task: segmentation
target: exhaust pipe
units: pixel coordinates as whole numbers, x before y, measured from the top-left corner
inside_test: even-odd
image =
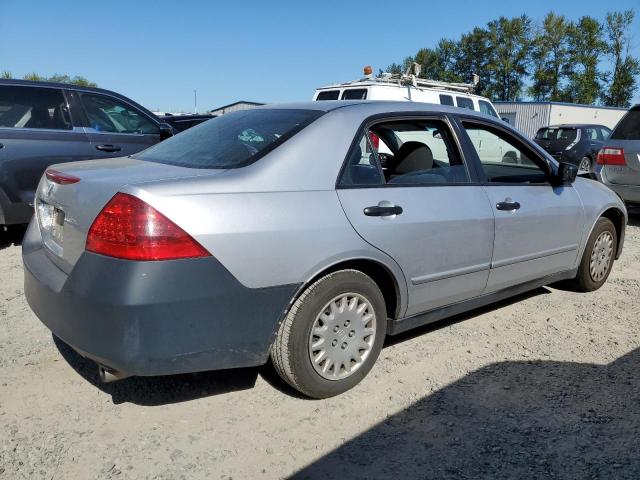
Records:
[[[129,375],[123,373],[100,365],[98,367],[99,378],[102,383],[109,383],[127,378]]]

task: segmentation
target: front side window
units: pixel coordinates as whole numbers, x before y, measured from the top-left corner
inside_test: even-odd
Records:
[[[97,94],[81,93],[81,100],[89,122],[89,127],[99,132],[131,134],[159,134],[159,127],[140,113],[125,103],[115,98]]]
[[[479,102],[480,112],[494,117],[499,118],[497,114],[492,106],[489,102],[483,100],[479,100]]]
[[[456,96],[456,103],[459,108],[463,108],[473,110],[475,111],[473,101],[469,98]]]
[[[544,169],[536,163],[535,156],[515,138],[502,130],[479,124],[463,121],[463,125],[474,147],[482,165],[488,183],[506,183],[537,184],[549,182]]]
[[[342,100],[365,100],[367,97],[367,89],[347,89],[343,91]]]
[[[358,185],[357,179],[366,178],[367,185],[373,184],[371,179],[375,178],[376,184],[383,184],[401,186],[468,183],[470,179],[468,172],[446,123],[440,120],[402,120],[382,122],[370,126],[366,141],[352,152],[341,183],[345,185]],[[363,170],[362,165],[371,166],[371,176],[350,173]],[[371,145],[371,137],[376,138],[370,156],[366,150],[367,144]],[[362,154],[364,159],[360,159]]]
[[[63,94],[60,89],[51,88],[14,86],[0,86],[0,127],[68,130],[72,130],[72,124]]]
[[[289,109],[251,109],[226,114],[203,122],[134,156],[142,160],[192,168],[224,169],[241,167],[253,162],[285,141],[314,120],[321,116],[324,112],[313,110]]]
[[[319,92],[316,98],[316,101],[334,100],[338,100],[339,98],[340,91],[338,90],[326,90],[328,91],[323,91]]]

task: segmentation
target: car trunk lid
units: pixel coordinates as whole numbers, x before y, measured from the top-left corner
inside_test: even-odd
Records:
[[[85,249],[86,235],[95,218],[111,198],[126,185],[206,175],[219,175],[226,170],[210,170],[194,169],[144,161],[128,158],[111,159],[77,162],[52,166],[55,175],[43,175],[36,194],[36,215],[45,249],[53,262],[65,272],[69,273]],[[65,181],[65,178],[78,178],[73,182]]]

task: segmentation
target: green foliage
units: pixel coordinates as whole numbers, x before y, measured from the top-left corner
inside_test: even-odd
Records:
[[[640,60],[629,55],[630,36],[628,32],[633,22],[634,13],[631,9],[627,11],[608,13],[606,19],[606,26],[607,46],[606,53],[613,63],[613,68],[606,91],[602,95],[602,99],[605,104],[622,107],[629,107],[633,93],[637,88],[637,77],[640,73]]]
[[[412,61],[421,64],[421,76],[435,80],[458,82],[470,82],[474,73],[481,79],[476,87],[476,93],[498,100],[516,101],[526,95],[538,101],[565,101],[586,104],[600,102],[606,105],[628,106],[639,85],[640,61],[628,52],[634,17],[633,11],[608,13],[604,24],[586,15],[574,22],[552,12],[548,13],[541,23],[534,25],[531,19],[525,15],[511,18],[501,17],[488,23],[485,28],[476,27],[456,40],[442,39],[432,48],[422,48],[414,56],[406,58],[402,64],[393,63],[386,71],[393,73],[403,73]],[[603,60],[610,60],[612,71],[602,71]]]
[[[36,72],[32,72],[24,75],[21,79],[35,81],[47,81],[61,83],[73,84],[81,86],[93,87],[97,87],[96,83],[90,81],[84,77],[78,76],[71,77],[66,74],[55,74],[49,77],[40,75]],[[0,75],[2,79],[11,79],[16,78],[10,71],[3,71]]]

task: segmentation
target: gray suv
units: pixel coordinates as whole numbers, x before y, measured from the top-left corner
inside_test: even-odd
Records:
[[[38,182],[44,171],[51,164],[89,159],[126,156],[140,151],[171,135],[173,131],[169,125],[163,123],[149,111],[132,100],[111,91],[56,83],[14,80],[0,80],[0,226],[27,223],[33,214],[33,199]]]
[[[596,173],[601,181],[613,190],[628,204],[640,204],[640,104],[631,108],[615,127],[610,137],[598,154]]]

